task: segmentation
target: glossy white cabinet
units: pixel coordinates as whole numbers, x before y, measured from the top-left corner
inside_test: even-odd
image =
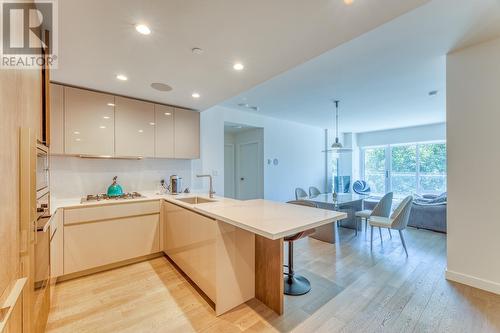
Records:
[[[155,104],[155,121],[156,125],[155,134],[155,157],[160,158],[174,158],[174,120],[175,112],[173,107],[163,105]]]
[[[175,129],[174,142],[175,158],[182,159],[198,159],[200,156],[200,114],[196,111],[175,108],[175,114],[174,123]]]
[[[64,154],[64,86],[56,84],[50,84],[50,89],[50,154],[60,155]]]
[[[137,100],[117,96],[115,110],[115,157],[155,157],[155,113],[154,104]]]
[[[81,155],[114,156],[114,96],[107,94],[69,87],[64,87],[65,136],[65,153],[72,155]]]

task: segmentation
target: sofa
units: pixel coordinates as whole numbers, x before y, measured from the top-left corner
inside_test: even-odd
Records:
[[[446,192],[439,195],[426,194],[421,196],[414,193],[414,199],[408,223],[409,226],[421,229],[425,229],[445,233],[447,232],[446,210],[447,208],[447,194]],[[369,209],[373,210],[373,209],[381,198],[375,197],[370,197],[364,200],[364,209]],[[393,202],[393,209],[398,205],[399,201],[395,200]]]
[[[446,211],[447,209],[447,194],[446,192],[439,195],[424,195],[422,196],[416,195],[413,202],[408,223],[408,226],[440,232],[446,233],[447,229]]]

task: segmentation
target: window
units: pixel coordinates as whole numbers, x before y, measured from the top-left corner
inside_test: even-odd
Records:
[[[421,194],[428,193],[438,194],[446,191],[446,143],[418,143],[420,144],[393,145],[365,148],[362,151],[362,162],[361,168],[364,179],[370,186],[373,194],[381,194],[392,191],[396,196],[401,197],[415,193]]]
[[[385,153],[385,147],[380,147],[378,148],[373,148],[365,149],[364,159],[365,163],[365,175],[364,179],[370,184],[371,191],[372,193],[383,194],[385,191],[386,171],[385,160],[386,162]]]

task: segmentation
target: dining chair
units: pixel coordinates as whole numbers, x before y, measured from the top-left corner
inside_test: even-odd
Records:
[[[293,254],[294,247],[293,246],[295,241],[304,238],[313,234],[317,230],[313,229],[309,229],[298,233],[284,238],[284,241],[288,243],[288,267],[288,273],[283,273],[287,276],[284,280],[284,294],[289,295],[297,296],[302,295],[308,293],[311,289],[311,285],[308,279],[303,276],[296,274],[294,269]],[[317,204],[308,201],[302,200],[298,200],[296,201],[288,201],[289,204],[299,205],[313,208],[317,208]]]
[[[365,222],[365,233],[367,230],[367,224],[370,217],[372,216],[389,217],[391,213],[391,210],[393,198],[393,192],[388,192],[390,193],[385,194],[377,204],[373,210],[364,210],[355,212],[355,217],[360,219],[359,220],[361,223],[364,218]],[[380,237],[382,237],[381,233],[381,229],[379,228]],[[356,224],[356,236],[357,234],[357,222]],[[389,233],[392,239],[391,233],[389,228]]]
[[[295,196],[296,200],[300,200],[304,198],[307,198],[308,195],[307,194],[302,188],[296,188],[295,191]]]
[[[373,227],[385,228],[390,229],[398,230],[402,244],[405,251],[407,257],[408,253],[402,230],[406,228],[408,222],[413,200],[413,196],[407,196],[399,205],[391,215],[390,217],[386,217],[372,216],[369,218],[369,222],[371,229],[370,249],[373,250]]]
[[[311,197],[315,197],[321,194],[320,190],[314,186],[310,186],[309,189],[309,196]]]

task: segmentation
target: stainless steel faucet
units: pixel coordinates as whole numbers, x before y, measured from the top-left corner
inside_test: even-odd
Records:
[[[196,177],[201,178],[209,178],[209,198],[213,198],[213,196],[216,192],[213,190],[213,186],[212,177],[211,175],[206,174],[204,175],[196,175]]]

